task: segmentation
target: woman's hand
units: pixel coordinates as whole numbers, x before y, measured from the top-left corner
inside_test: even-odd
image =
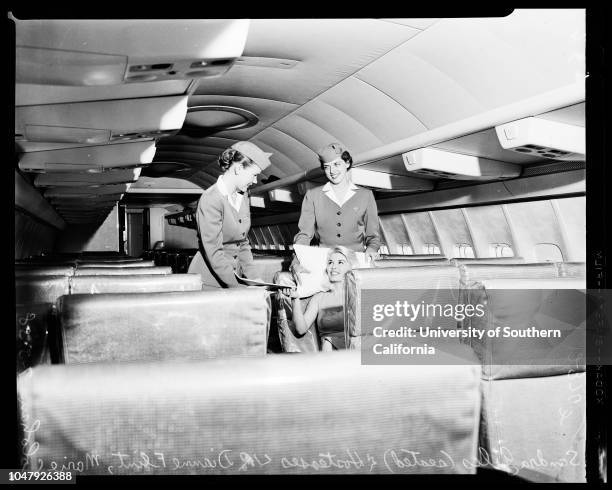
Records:
[[[299,299],[299,296],[297,292],[297,288],[295,287],[288,287],[279,290],[281,294],[292,299]]]

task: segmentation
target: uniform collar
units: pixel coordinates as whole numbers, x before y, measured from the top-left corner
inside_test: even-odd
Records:
[[[332,187],[330,182],[328,182],[322,187],[323,192],[328,192],[332,191]],[[357,190],[360,188],[352,182],[350,182],[348,190]]]
[[[330,181],[323,186],[322,190],[328,198],[341,207],[355,194],[355,191],[359,189],[353,182],[349,182],[349,187],[343,199],[341,200],[337,197],[332,187]]]
[[[233,208],[239,211],[242,201],[243,195],[237,192],[237,197],[235,202],[233,202],[222,178],[223,174],[218,177],[217,182],[217,188],[222,196],[226,197]]]

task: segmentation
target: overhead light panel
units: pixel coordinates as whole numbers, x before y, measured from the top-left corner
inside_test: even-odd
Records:
[[[502,148],[526,155],[557,160],[584,160],[586,151],[585,127],[582,127],[535,117],[530,117],[497,126],[496,133]]]
[[[407,152],[402,155],[406,170],[421,175],[454,180],[492,180],[519,177],[522,167],[514,164],[487,159],[482,157],[451,152],[435,148],[423,148]]]

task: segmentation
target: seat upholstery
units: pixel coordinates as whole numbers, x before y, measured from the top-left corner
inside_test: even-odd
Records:
[[[380,254],[381,260],[433,260],[446,259],[445,255],[437,254],[411,254],[407,255],[401,254]]]
[[[79,265],[82,265],[99,263],[106,264],[139,264],[142,262],[148,262],[142,259],[144,258],[124,257],[95,257],[92,256],[88,257],[75,259]]]
[[[359,349],[361,345],[362,325],[361,313],[362,291],[368,289],[390,290],[394,289],[405,290],[404,299],[410,303],[418,303],[424,300],[431,303],[456,304],[459,296],[459,270],[453,266],[417,266],[386,268],[358,269],[348,273],[345,280],[345,301],[344,318],[347,349]],[[439,326],[446,328],[456,328],[456,322],[451,317],[440,321]]]
[[[254,261],[256,273],[264,282],[273,282],[276,273],[280,271],[288,271],[291,261],[291,257],[273,256],[254,256]]]
[[[96,276],[81,276],[73,277],[70,282],[70,294],[126,293],[151,292],[190,291],[197,291],[202,289],[202,284],[200,274],[184,274],[152,275],[142,274],[144,275]]]
[[[586,288],[584,279],[512,279],[483,281],[479,288],[470,289],[471,303],[487,305],[483,318],[473,317],[464,325],[479,328],[491,329],[507,326],[517,328],[532,326],[543,329],[558,328],[568,336],[562,339],[536,338],[504,340],[494,343],[476,340],[470,342],[482,364],[483,390],[483,413],[480,445],[495,456],[493,467],[519,475],[531,481],[585,482],[585,388],[585,343],[586,297],[580,290]]]
[[[582,262],[560,262],[556,264],[558,268],[558,272],[560,277],[567,277],[586,278],[586,263]]]
[[[483,264],[479,263],[469,264],[463,264],[458,267],[461,273],[461,284],[468,286],[478,281],[494,279],[531,278],[553,278],[558,277],[558,268],[553,262],[547,263],[509,264]]]
[[[100,474],[337,474],[358,473],[447,474],[476,472],[463,461],[475,461],[481,396],[477,366],[429,366],[426,374],[413,366],[361,366],[359,353],[346,351],[302,356],[278,355],[260,359],[239,359],[196,362],[69,365],[34,368],[30,376],[19,376],[18,386],[23,420],[40,420],[38,431],[31,433],[27,445],[38,444],[38,450],[29,459],[29,468],[49,469],[53,462],[81,464],[83,475]]]
[[[64,346],[64,362],[69,363],[180,359],[201,359],[232,356],[262,356],[266,355],[267,333],[270,316],[269,293],[261,288],[248,288],[229,290],[120,294],[71,295],[62,297],[58,302],[59,317]]]
[[[458,266],[464,264],[520,264],[525,263],[525,259],[521,257],[486,257],[482,258],[455,258],[451,259],[451,264]]]
[[[480,305],[484,312],[483,316],[473,316],[465,319],[463,326],[489,331],[498,328],[525,329],[531,327],[538,329],[560,329],[564,338],[522,338],[495,340],[470,338],[469,343],[483,364],[483,377],[491,379],[522,378],[566,374],[570,371],[584,371],[586,356],[586,297],[582,291],[586,288],[585,280],[568,278],[551,279],[513,279],[484,281],[469,291],[467,304]]]
[[[562,375],[491,380],[483,382],[483,408],[480,446],[492,456],[493,468],[511,473],[535,482],[561,482],[582,483],[586,481],[585,453],[586,439],[586,372],[568,372]]]
[[[137,261],[105,261],[83,262],[78,262],[77,269],[103,268],[134,268],[151,267],[155,266],[154,261],[150,260],[147,261],[141,260]]]
[[[374,264],[376,268],[404,267],[413,267],[417,266],[419,267],[424,266],[449,265],[450,263],[448,259],[443,258],[439,259],[419,259],[415,260],[399,259],[392,259],[376,260]]]
[[[21,304],[44,303],[54,303],[60,296],[69,294],[70,290],[69,286],[71,278],[63,275],[59,276],[48,276],[31,276],[17,277],[15,280],[16,303]]]
[[[73,276],[75,268],[71,266],[43,266],[33,265],[29,266],[19,265],[15,265],[15,277],[32,276]]]
[[[80,268],[76,269],[74,275],[77,276],[100,275],[122,275],[145,274],[172,274],[172,269],[168,266],[155,266],[151,267],[120,267],[122,268],[104,267]]]

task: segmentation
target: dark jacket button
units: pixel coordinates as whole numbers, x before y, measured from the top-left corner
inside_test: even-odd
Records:
[[[337,215],[341,215],[342,214],[341,211],[337,211]]]
[[[340,221],[339,223],[338,221],[337,226],[340,227],[341,225]]]
[[[242,219],[237,220],[240,222],[238,223],[242,223]]]
[[[341,234],[337,234],[337,237],[341,237]]]

